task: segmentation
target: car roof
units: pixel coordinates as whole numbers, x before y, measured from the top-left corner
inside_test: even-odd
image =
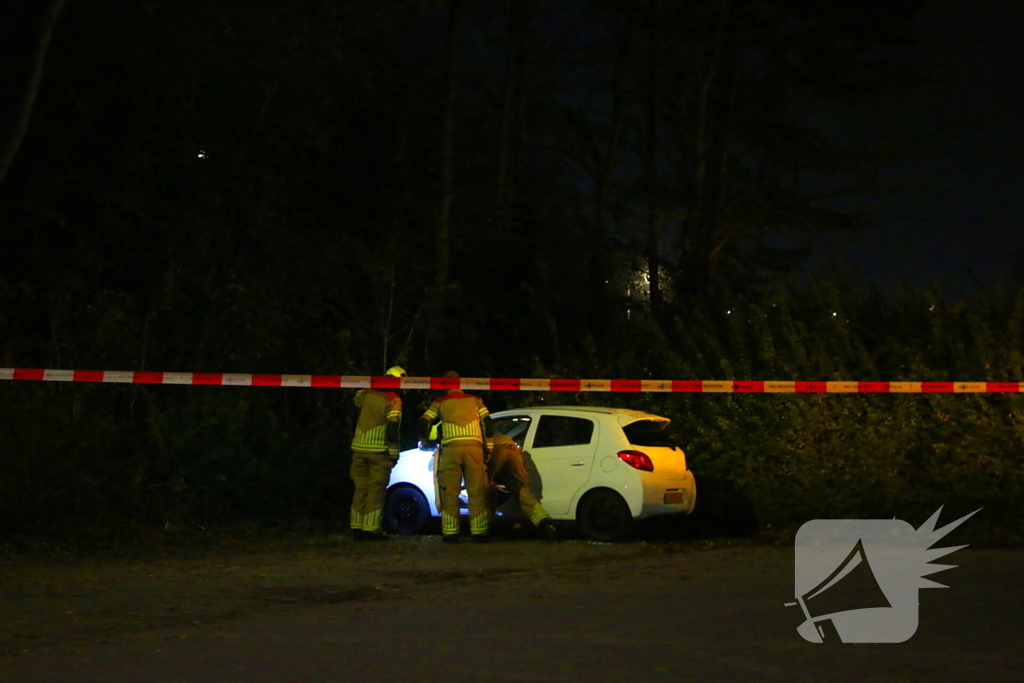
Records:
[[[501,417],[520,412],[537,412],[574,414],[585,413],[611,415],[615,416],[620,426],[624,427],[637,421],[650,421],[668,424],[671,420],[667,418],[642,411],[632,409],[592,406],[531,406],[500,411],[492,417]]]

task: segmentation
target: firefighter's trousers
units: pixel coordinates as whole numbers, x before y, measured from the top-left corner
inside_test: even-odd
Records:
[[[530,490],[530,479],[529,474],[525,467],[521,451],[517,446],[506,445],[496,447],[488,464],[488,472],[492,481],[505,487],[511,495],[517,498],[524,513],[536,527],[549,515]]]
[[[390,478],[390,473],[396,462],[387,452],[369,452],[353,450],[350,475],[355,487],[350,516],[351,529],[377,533],[382,531],[381,515],[385,497],[385,491]]]
[[[486,497],[487,493],[487,476],[484,464],[483,447],[481,443],[470,441],[455,441],[443,444],[441,451],[438,479],[441,495],[442,530],[444,535],[457,535],[459,531],[459,494],[464,476],[469,505],[469,513],[472,535],[487,534],[489,520]]]

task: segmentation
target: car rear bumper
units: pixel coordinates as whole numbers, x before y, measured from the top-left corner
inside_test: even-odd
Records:
[[[653,516],[669,514],[690,513],[694,509],[696,497],[696,487],[695,480],[691,472],[686,471],[683,477],[671,479],[663,479],[645,478],[643,485],[643,503],[639,519]]]

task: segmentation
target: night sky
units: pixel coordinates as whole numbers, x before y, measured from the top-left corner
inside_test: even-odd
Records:
[[[916,288],[943,283],[954,296],[1007,281],[1016,267],[1024,267],[1024,133],[1020,124],[1024,100],[1024,41],[1024,3],[991,0],[975,3],[940,0],[919,20],[923,48],[942,62],[943,82],[902,94],[886,103],[879,116],[884,124],[916,141],[918,159],[897,165],[885,174],[893,194],[864,199],[878,212],[872,228],[836,239],[821,259],[851,262],[865,275],[893,294],[904,286]]]

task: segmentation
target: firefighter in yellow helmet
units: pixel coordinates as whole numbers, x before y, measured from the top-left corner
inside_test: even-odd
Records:
[[[511,495],[517,499],[523,512],[535,526],[541,528],[547,541],[557,541],[557,533],[552,520],[547,512],[531,492],[529,474],[524,464],[522,451],[513,439],[496,431],[493,454],[487,464],[488,474],[492,482],[505,488]]]
[[[431,403],[419,420],[419,436],[421,441],[428,441],[432,423],[441,420],[441,444],[437,465],[437,479],[440,490],[443,540],[449,543],[457,542],[460,527],[459,494],[464,476],[469,503],[471,538],[474,542],[484,542],[488,539],[489,517],[487,506],[488,483],[485,463],[493,449],[494,437],[489,411],[479,397],[454,389]],[[450,378],[460,377],[453,370],[443,376]]]
[[[388,538],[382,528],[381,515],[390,474],[399,457],[399,434],[402,410],[402,399],[394,392],[363,389],[355,394],[354,403],[360,410],[352,443],[352,458],[350,475],[354,485],[354,494],[350,514],[350,525],[354,540],[382,540]],[[402,377],[407,373],[401,366],[394,366],[385,371],[385,376]]]

